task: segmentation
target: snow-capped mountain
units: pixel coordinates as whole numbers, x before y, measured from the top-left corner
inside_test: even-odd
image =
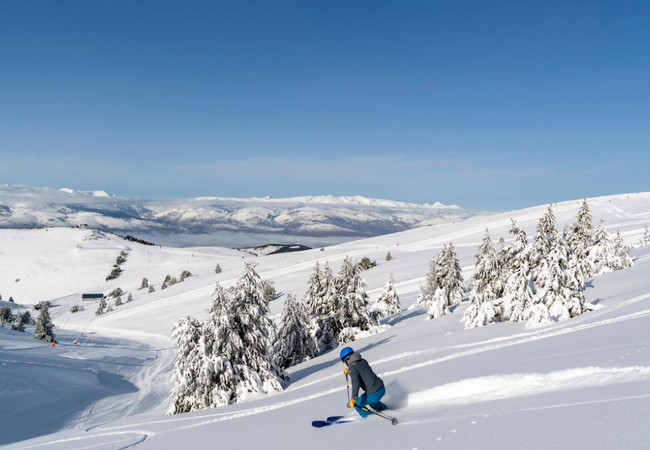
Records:
[[[314,247],[406,230],[434,224],[458,221],[481,213],[439,203],[423,205],[355,196],[338,197],[330,196],[310,196],[290,198],[239,198],[205,197],[168,201],[152,201],[111,195],[103,191],[83,191],[10,185],[0,185],[0,228],[22,228],[60,226],[86,226],[120,234],[133,234],[139,238],[161,244],[181,246],[214,245],[233,247],[253,246],[273,243],[284,244],[300,244]]]

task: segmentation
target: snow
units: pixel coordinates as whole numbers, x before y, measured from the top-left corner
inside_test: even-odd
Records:
[[[182,246],[203,245],[237,247],[257,246],[274,242],[282,244],[299,244],[316,247],[438,223],[460,220],[479,213],[454,206],[446,206],[439,203],[422,205],[356,196],[345,197],[321,196],[286,198],[238,198],[204,197],[166,201],[152,201],[111,195],[103,191],[78,191],[68,188],[56,189],[0,185],[0,228],[15,228],[58,226],[84,226],[122,234],[131,234],[151,242],[165,245]]]
[[[453,242],[467,284],[471,279],[477,250],[487,227],[495,243],[502,237],[509,240],[510,217],[531,236],[548,204],[519,211],[482,216],[307,251],[257,257],[234,250],[212,247],[178,248],[142,245],[113,235],[78,229],[0,230],[0,292],[5,306],[10,295],[26,309],[42,300],[50,300],[57,346],[31,339],[32,326],[23,333],[0,327],[0,445],[7,448],[77,449],[84,448],[286,448],[337,448],[354,442],[367,448],[528,448],[650,448],[650,254],[650,247],[635,247],[633,267],[588,279],[584,297],[596,310],[549,325],[526,328],[525,323],[509,323],[466,329],[461,321],[468,301],[452,307],[450,314],[428,321],[423,309],[411,309],[432,258],[448,243]],[[166,417],[176,350],[171,338],[171,326],[186,315],[205,320],[216,281],[228,288],[240,278],[246,261],[256,260],[260,277],[273,280],[278,293],[291,293],[301,300],[316,262],[337,272],[346,256],[357,259],[367,256],[379,265],[361,273],[373,304],[392,273],[402,312],[382,320],[381,332],[368,335],[350,344],[368,360],[387,385],[386,402],[401,422],[395,427],[378,416],[321,429],[312,428],[309,422],[329,416],[349,414],[343,366],[338,360],[338,349],[288,369],[291,381],[283,392],[252,396],[248,401],[225,407]],[[588,199],[595,226],[603,218],[610,234],[620,230],[626,244],[637,244],[650,220],[650,192]],[[85,311],[71,314],[70,307],[81,303],[80,293],[113,291],[118,286],[135,299],[97,318],[93,302],[84,302]],[[553,205],[558,231],[573,221],[583,199]],[[106,277],[120,252],[128,252],[120,278],[106,282]],[[177,277],[186,269],[194,276],[163,290],[159,287],[167,274]],[[278,321],[284,297],[270,303],[272,316]],[[143,277],[147,277],[156,291],[138,290]],[[213,270],[218,263],[224,270],[218,274]],[[393,259],[384,261],[389,250]]]

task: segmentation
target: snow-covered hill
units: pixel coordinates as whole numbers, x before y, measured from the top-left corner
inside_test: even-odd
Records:
[[[316,247],[435,224],[461,220],[479,213],[454,206],[446,206],[439,203],[422,205],[354,196],[345,197],[317,196],[278,199],[272,198],[231,198],[209,197],[161,202],[114,196],[102,191],[83,192],[73,190],[0,185],[0,228],[15,228],[87,225],[91,227],[120,234],[128,234],[163,245],[186,246],[205,245],[235,247],[249,247],[273,243],[306,245]]]
[[[460,320],[467,304],[456,307],[451,314],[428,322],[423,311],[407,309],[414,301],[431,259],[448,241],[455,244],[467,282],[473,272],[474,256],[487,227],[495,241],[508,235],[511,217],[531,235],[548,204],[519,211],[482,216],[300,252],[261,256],[215,247],[178,248],[142,245],[97,231],[74,229],[0,230],[0,296],[26,306],[49,299],[58,342],[55,348],[7,328],[0,329],[0,444],[12,448],[222,448],[336,448],[355,444],[373,448],[646,448],[650,446],[650,270],[650,247],[634,248],[634,267],[588,280],[585,294],[596,310],[549,326],[528,329],[522,323],[500,324],[465,330]],[[401,423],[396,426],[376,417],[321,429],[311,428],[311,420],[348,413],[345,382],[336,350],[289,369],[291,383],[284,391],[223,408],[165,417],[175,352],[169,328],[183,316],[205,319],[216,280],[226,288],[237,281],[246,260],[257,259],[260,276],[274,281],[277,291],[302,297],[315,263],[329,262],[336,271],[345,257],[374,259],[379,265],[362,273],[373,302],[392,273],[403,310],[385,321],[390,329],[353,343],[387,383],[386,401]],[[603,219],[610,232],[620,231],[627,244],[637,244],[650,220],[650,192],[588,199],[595,223]],[[81,304],[80,293],[109,292],[118,287],[134,299],[102,317],[94,316],[95,304],[87,304],[84,311],[71,313],[71,306]],[[554,204],[558,230],[573,222],[582,200]],[[121,252],[127,253],[122,273],[116,280],[104,280]],[[178,276],[185,269],[193,276],[164,290],[159,288],[166,275]],[[277,320],[282,304],[280,299],[271,303],[272,313]],[[156,291],[139,290],[145,276]],[[217,263],[224,270],[215,274]]]

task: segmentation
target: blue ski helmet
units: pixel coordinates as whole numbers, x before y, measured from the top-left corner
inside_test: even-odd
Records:
[[[342,349],[340,353],[340,359],[344,362],[349,358],[354,351],[351,347],[346,347]]]

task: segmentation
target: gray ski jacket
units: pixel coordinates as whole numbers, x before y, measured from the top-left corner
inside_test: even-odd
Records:
[[[361,355],[355,352],[350,356],[348,372],[352,382],[352,398],[357,400],[360,387],[368,394],[371,394],[376,392],[383,387],[383,381],[373,371],[366,360],[362,359]]]

